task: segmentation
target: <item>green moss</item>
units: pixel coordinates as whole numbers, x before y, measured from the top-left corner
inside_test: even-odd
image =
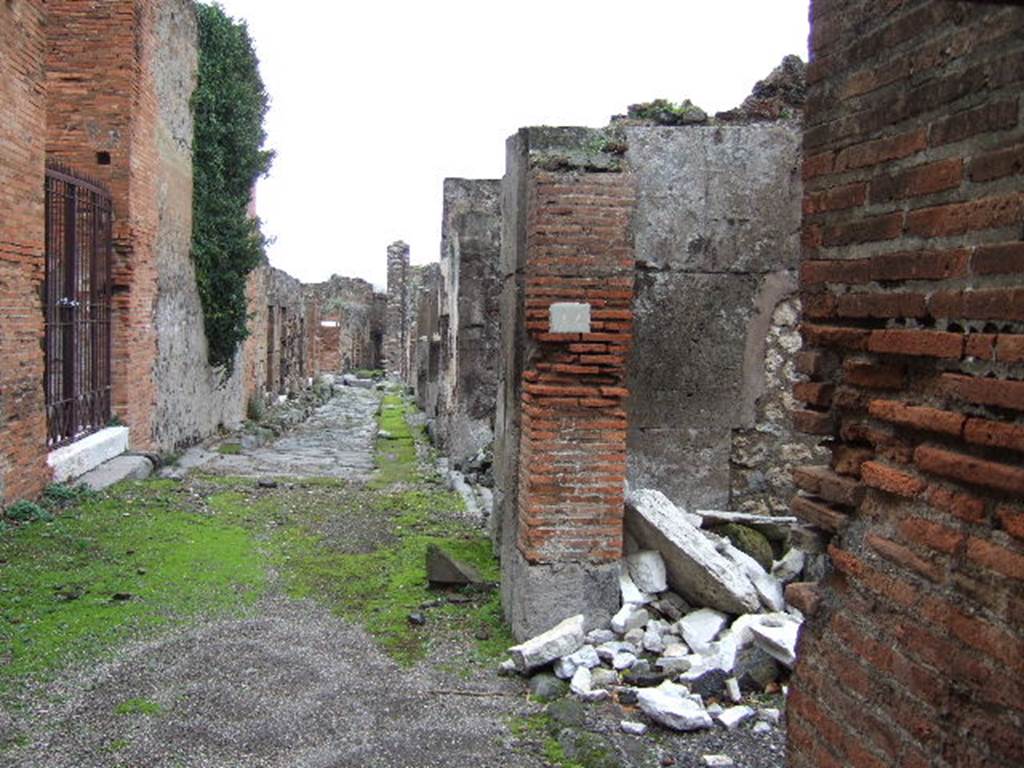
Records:
[[[115,714],[120,715],[134,715],[155,716],[162,713],[163,708],[160,704],[146,699],[138,698],[133,698],[120,703],[115,708]]]
[[[265,578],[250,535],[242,528],[183,510],[176,481],[157,481],[119,484],[105,496],[69,508],[52,522],[23,527],[0,539],[0,648],[7,649],[6,663],[0,666],[0,699],[28,678],[44,678],[69,662],[97,657],[127,638],[198,613],[228,611],[252,602],[263,591]]]
[[[727,537],[734,546],[754,559],[767,571],[771,571],[773,554],[771,543],[762,533],[748,526],[732,523],[727,523],[710,528],[710,530],[719,535]]]
[[[223,443],[217,447],[218,453],[225,455],[239,455],[242,451],[242,446],[237,443]]]

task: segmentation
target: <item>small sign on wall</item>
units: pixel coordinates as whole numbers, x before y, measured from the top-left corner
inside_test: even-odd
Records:
[[[564,302],[551,304],[549,310],[550,321],[549,325],[551,333],[591,333],[591,306],[587,303]]]

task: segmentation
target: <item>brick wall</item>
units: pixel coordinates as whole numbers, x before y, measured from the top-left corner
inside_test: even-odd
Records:
[[[45,138],[44,9],[41,0],[21,0],[0,5],[0,102],[4,105],[0,112],[0,318],[0,438],[0,504],[38,493],[51,477],[46,464],[47,440],[43,387],[44,359],[41,341],[44,332],[41,293],[44,276],[44,200]]]
[[[47,3],[47,119],[46,150],[48,155],[104,182],[112,192],[114,207],[113,321],[113,411],[130,428],[133,449],[154,448],[153,421],[157,397],[153,371],[157,344],[154,317],[157,292],[155,245],[158,222],[157,189],[159,166],[155,133],[158,119],[157,96],[147,73],[152,72],[154,12],[145,0],[52,0]],[[99,152],[109,153],[109,164],[99,164]]]
[[[1022,241],[1024,148],[1024,8],[999,3],[815,0],[812,9],[812,61],[805,137],[802,290],[805,381],[793,391],[807,405],[795,414],[796,423],[831,446],[832,464],[796,472],[802,490],[792,510],[831,535],[831,572],[821,590],[822,606],[804,632],[788,710],[791,766],[987,766],[1024,764],[1024,411],[1024,245]]]
[[[374,292],[372,285],[364,280],[333,275],[328,281],[307,286],[306,293],[308,302],[318,307],[322,320],[330,324],[316,327],[316,342],[319,349],[319,364],[324,372],[340,372],[358,369],[374,369],[379,364],[373,341]]]
[[[246,403],[264,398],[267,387],[268,375],[267,369],[268,351],[268,340],[267,267],[261,266],[253,270],[247,278],[246,288],[248,337],[244,341],[242,352],[242,373],[243,387]]]
[[[576,612],[584,613],[589,624],[597,624],[618,607],[617,572],[622,550],[622,525],[626,463],[626,358],[632,338],[633,254],[630,225],[635,195],[632,176],[612,167],[601,173],[573,160],[574,152],[595,142],[592,133],[582,129],[524,129],[509,141],[508,168],[503,185],[505,239],[502,245],[503,376],[507,379],[499,408],[497,444],[517,441],[517,455],[509,456],[506,444],[496,466],[501,487],[503,602],[514,631],[519,637],[539,631]],[[590,332],[552,332],[551,306],[556,303],[590,304]],[[550,154],[564,152],[563,162],[553,163]]]

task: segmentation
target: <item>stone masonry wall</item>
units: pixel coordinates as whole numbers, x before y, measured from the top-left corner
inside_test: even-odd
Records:
[[[242,362],[243,389],[247,410],[251,402],[263,400],[266,394],[268,378],[268,334],[269,314],[267,299],[267,282],[268,268],[260,265],[248,275],[246,286],[248,336],[243,343]]]
[[[387,305],[384,332],[383,349],[387,370],[396,373],[406,381],[408,376],[407,364],[409,341],[407,323],[407,317],[409,301],[408,293],[409,265],[409,246],[403,242],[398,241],[388,246],[387,253],[388,266],[387,277]]]
[[[306,332],[307,312],[302,283],[282,270],[270,267],[262,267],[266,272],[266,301],[268,309],[267,334],[267,375],[266,388],[268,392],[279,395],[285,395],[299,391],[305,386],[315,365],[309,336]]]
[[[437,434],[439,443],[456,464],[471,458],[492,442],[498,385],[497,379],[499,339],[498,309],[500,288],[499,269],[501,242],[501,181],[495,180],[445,179],[440,269],[441,277],[439,332],[440,336]]]
[[[1007,766],[1024,764],[1024,397],[1024,176],[1024,7],[1006,3],[815,0],[812,12],[812,59],[804,141],[803,316],[801,369],[809,379],[794,389],[806,406],[794,414],[797,424],[832,447],[832,461],[797,473],[803,492],[793,500],[793,512],[831,534],[831,572],[822,586],[820,608],[804,631],[788,708],[789,763],[796,768],[839,766]]]
[[[585,129],[524,129],[509,140],[503,195],[505,234],[502,247],[503,396],[499,410],[498,443],[504,446],[497,465],[501,488],[503,604],[514,633],[520,638],[544,630],[568,615],[583,612],[590,626],[607,619],[618,606],[618,561],[622,553],[623,480],[626,469],[626,357],[632,335],[633,253],[629,228],[634,201],[633,179],[613,166],[599,170],[572,160],[573,152],[600,137]],[[589,322],[583,320],[582,305],[589,305]],[[510,454],[510,442],[519,448]]]
[[[412,305],[414,312],[410,333],[411,340],[414,344],[410,383],[414,386],[418,405],[425,413],[431,424],[436,416],[439,384],[438,376],[439,368],[438,364],[440,343],[439,320],[440,267],[438,262],[414,267],[415,281]]]
[[[45,362],[40,342],[44,333],[42,289],[45,274],[44,255],[44,192],[46,111],[45,102],[45,8],[40,0],[21,0],[0,5],[0,102],[4,105],[0,112],[0,317],[0,417],[0,505],[39,493],[51,477],[46,463],[47,437],[43,381]]]
[[[800,201],[799,160],[800,127],[794,120],[746,124],[626,128],[627,160],[637,180],[638,198],[634,230],[637,263],[635,348],[629,367],[629,479],[633,487],[655,487],[685,508],[736,508],[758,512],[785,511],[793,491],[789,468],[815,457],[814,440],[793,432],[788,415],[793,403],[789,390],[795,378],[794,359],[801,342],[796,330],[796,272],[799,256]]]
[[[105,183],[112,193],[114,209],[113,317],[113,411],[131,430],[131,447],[141,450],[155,449],[153,422],[158,397],[154,373],[157,343],[154,321],[157,293],[156,239],[159,221],[159,201],[156,193],[160,166],[156,138],[158,119],[157,94],[146,74],[153,71],[155,14],[151,3],[141,0],[50,0],[47,5],[47,154]],[[98,155],[107,152],[104,163]]]
[[[234,427],[240,423],[245,413],[241,351],[237,357],[235,374],[228,379],[208,365],[203,313],[190,254],[192,231],[192,148],[193,126],[190,99],[196,83],[198,31],[194,8],[190,0],[171,0],[154,4],[154,56],[151,69],[144,73],[147,86],[156,89],[158,114],[155,137],[158,159],[159,182],[151,192],[157,196],[158,216],[155,249],[158,291],[154,322],[158,331],[155,370],[157,397],[153,425],[156,446],[168,451],[210,435],[220,426]]]

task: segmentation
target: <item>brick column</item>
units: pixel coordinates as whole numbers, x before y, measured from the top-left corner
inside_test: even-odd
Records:
[[[522,329],[519,362],[506,360],[505,375],[518,378],[519,401],[504,403],[504,410],[518,409],[518,461],[514,476],[504,478],[516,486],[507,498],[503,585],[506,609],[514,631],[520,637],[538,632],[575,613],[585,613],[590,625],[606,619],[618,606],[618,561],[622,553],[622,526],[626,464],[625,362],[632,336],[633,256],[629,225],[634,202],[632,178],[614,166],[599,173],[583,164],[552,172],[530,144],[566,143],[566,150],[586,145],[590,132],[529,129],[514,137],[510,161],[521,164],[506,176],[506,185],[522,185],[522,195],[511,192],[504,197],[524,203],[504,212],[516,227],[518,288],[503,297],[507,318],[512,311]]]

